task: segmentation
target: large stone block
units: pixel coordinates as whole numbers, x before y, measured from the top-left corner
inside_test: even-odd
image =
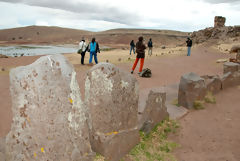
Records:
[[[32,64],[24,67],[19,67],[10,71],[10,77],[12,102],[13,120],[10,131],[6,138],[6,161],[26,161],[30,160],[45,161],[49,160],[64,161],[88,161],[92,160],[94,154],[91,149],[89,138],[89,131],[87,121],[87,109],[81,99],[79,86],[76,80],[76,73],[66,59],[61,55],[56,55],[52,56],[45,56],[40,58]]]
[[[221,79],[222,83],[222,89],[226,89],[227,88],[236,86],[240,85],[240,72],[235,72],[233,73],[229,72],[225,74],[224,74]]]
[[[166,92],[161,88],[157,88],[155,89],[150,89],[142,90],[139,95],[138,117],[138,125],[139,129],[145,132],[145,133],[149,133],[154,127],[156,125],[169,116],[165,103],[166,101]]]
[[[188,108],[193,108],[194,101],[199,100],[203,100],[206,94],[207,89],[206,86],[204,79],[194,73],[189,73],[182,76],[180,82],[178,96],[178,101],[179,105]]]
[[[214,94],[216,94],[221,91],[222,88],[222,84],[221,79],[218,75],[214,76],[212,76],[204,75],[206,76],[202,76],[200,77],[204,78],[207,90],[208,91]]]
[[[225,74],[229,72],[233,73],[239,70],[237,69],[240,69],[240,64],[231,62],[226,62],[225,64],[224,62],[223,68],[224,72],[223,70],[223,74]]]
[[[103,155],[108,160],[113,161],[117,161],[131,150],[139,141],[139,133],[137,127],[137,122],[138,100],[139,95],[138,90],[138,83],[136,79],[131,75],[119,69],[113,65],[108,63],[99,63],[92,68],[87,74],[85,85],[85,99],[86,103],[90,110],[91,122],[90,126],[91,132],[91,143],[93,150]]]

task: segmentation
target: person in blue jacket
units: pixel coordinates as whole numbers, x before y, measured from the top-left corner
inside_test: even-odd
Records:
[[[95,63],[98,64],[97,53],[97,52],[100,53],[99,45],[95,40],[95,38],[92,38],[92,40],[89,45],[88,47],[90,51],[90,55],[89,64],[92,64],[92,59],[94,55],[94,57]]]

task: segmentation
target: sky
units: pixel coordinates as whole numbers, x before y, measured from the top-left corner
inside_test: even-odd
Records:
[[[128,28],[151,29],[164,29],[190,32],[214,26],[214,16],[222,16],[226,17],[226,25],[229,26],[240,25],[240,0],[37,0],[0,0],[0,29],[14,28],[34,25],[41,26],[55,26],[78,29],[93,31],[100,31],[117,28]]]

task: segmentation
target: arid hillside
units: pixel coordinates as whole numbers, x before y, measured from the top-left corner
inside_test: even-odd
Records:
[[[99,32],[93,32],[81,30],[64,28],[56,27],[32,26],[27,27],[16,28],[10,29],[0,30],[0,43],[3,44],[77,44],[82,37],[84,37],[88,40],[91,40],[92,37],[96,37],[97,41],[102,44],[112,47],[124,47],[129,45],[129,43],[132,39],[136,41],[139,36],[144,36],[146,42],[150,38],[152,38],[156,48],[163,45],[168,45],[179,46],[184,43],[186,38],[190,33],[176,31],[164,30],[159,30],[137,29],[116,29]]]

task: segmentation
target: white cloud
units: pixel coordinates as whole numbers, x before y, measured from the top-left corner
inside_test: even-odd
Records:
[[[193,31],[208,27],[213,25],[214,16],[218,15],[227,17],[226,25],[239,25],[240,5],[236,0],[230,1],[227,3],[221,3],[226,0],[172,0],[162,1],[150,0],[146,1],[126,0],[100,0],[90,0],[86,1],[80,0],[67,0],[69,1],[61,0],[42,1],[28,0],[0,0],[6,2],[0,2],[0,8],[2,8],[0,18],[5,25],[1,25],[0,28],[5,28],[32,25],[56,26],[73,28],[84,29],[95,31],[104,30],[114,28],[141,28],[164,29],[168,29],[186,31]]]

